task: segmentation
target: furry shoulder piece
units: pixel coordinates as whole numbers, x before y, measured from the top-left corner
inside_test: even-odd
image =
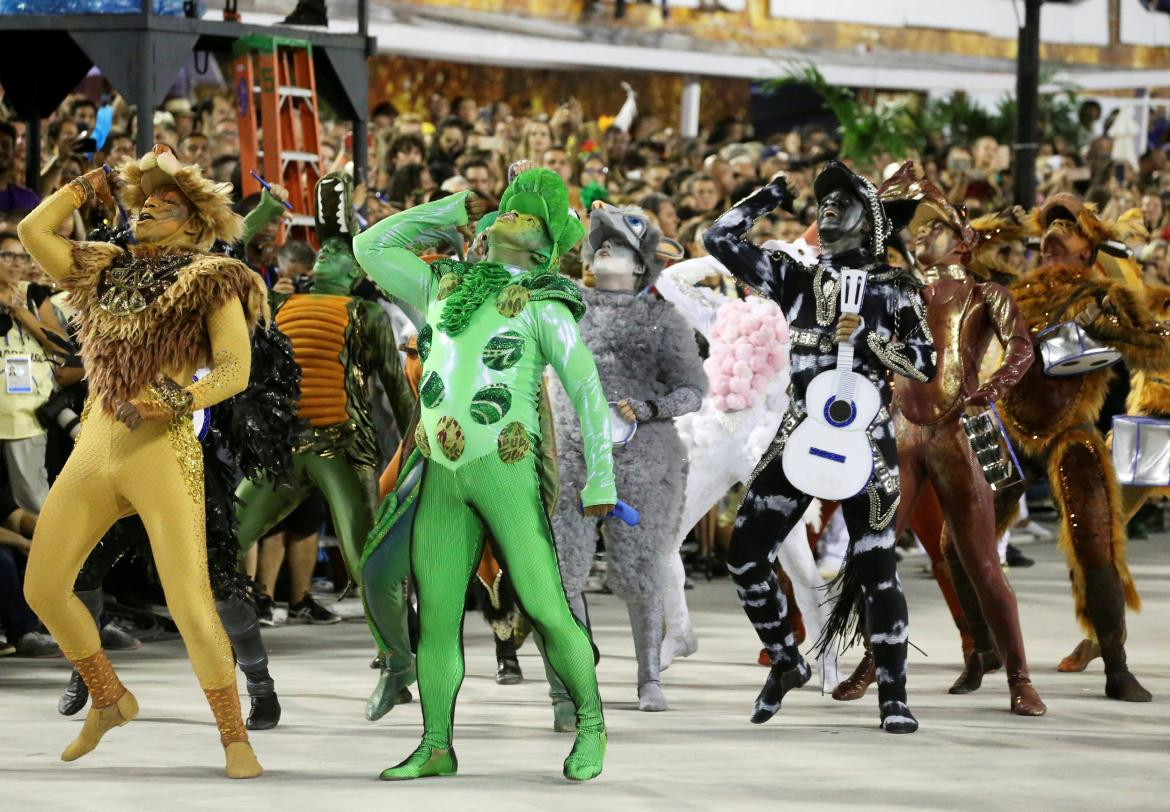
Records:
[[[218,184],[204,177],[200,168],[189,164],[169,174],[168,180],[173,182],[194,207],[195,213],[203,225],[202,239],[196,247],[206,251],[218,239],[230,245],[238,241],[243,233],[243,218],[232,210],[231,184]],[[120,166],[121,191],[119,196],[127,209],[135,213],[142,208],[149,194],[143,187],[143,177],[146,172],[157,172],[156,168],[143,170],[141,162],[127,161]]]
[[[1109,282],[1096,268],[1070,264],[1050,264],[1035,268],[1013,282],[1009,289],[1033,334],[1050,326],[1070,319],[1091,302],[1096,302],[1108,292]]]
[[[70,306],[75,308],[82,354],[91,392],[100,398],[102,407],[112,413],[117,403],[134,398],[162,373],[195,368],[210,362],[210,342],[205,321],[209,314],[236,298],[240,302],[251,330],[262,316],[267,318],[267,294],[263,280],[240,261],[218,255],[196,254],[178,270],[173,281],[140,311],[118,316],[100,307],[99,300],[104,272],[125,253],[118,247],[102,243],[76,243],[73,249],[74,272],[63,282],[70,295]]]

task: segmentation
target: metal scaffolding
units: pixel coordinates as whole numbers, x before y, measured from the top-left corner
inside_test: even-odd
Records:
[[[141,155],[153,148],[152,113],[193,51],[229,54],[237,39],[249,35],[285,35],[311,42],[319,95],[339,116],[354,121],[354,160],[356,177],[363,178],[367,160],[368,78],[367,60],[375,48],[367,32],[367,0],[359,0],[359,29],[357,33],[331,33],[324,29],[265,26],[153,14],[152,0],[143,0],[139,14],[78,15],[0,16],[0,80],[7,101],[27,126],[27,186],[38,188],[40,167],[40,124],[95,66],[138,111],[137,149]]]

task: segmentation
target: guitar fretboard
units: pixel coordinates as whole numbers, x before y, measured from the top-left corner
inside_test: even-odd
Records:
[[[840,313],[859,314],[867,275],[866,271],[847,269],[841,272]],[[855,384],[855,374],[852,370],[854,358],[854,349],[852,341],[838,343],[836,370],[838,374],[836,399],[848,402],[852,401]]]
[[[848,402],[852,400],[855,386],[855,374],[852,370],[854,358],[854,348],[851,342],[842,342],[838,344],[837,359],[837,366],[838,378],[836,398]]]

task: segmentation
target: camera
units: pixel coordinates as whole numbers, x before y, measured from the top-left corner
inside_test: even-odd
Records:
[[[74,410],[72,393],[68,389],[57,392],[36,410],[36,417],[48,430],[56,426],[62,429],[71,440],[76,440],[81,428],[81,420],[79,414]]]

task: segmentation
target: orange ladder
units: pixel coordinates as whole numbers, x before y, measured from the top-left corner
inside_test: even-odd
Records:
[[[319,110],[311,48],[309,41],[249,34],[234,44],[234,74],[239,121],[240,169],[244,196],[259,192],[262,186],[250,173],[254,170],[270,183],[278,183],[288,189],[292,217],[285,218],[282,228],[292,229],[288,236],[316,244],[314,232],[315,186],[321,175]]]

